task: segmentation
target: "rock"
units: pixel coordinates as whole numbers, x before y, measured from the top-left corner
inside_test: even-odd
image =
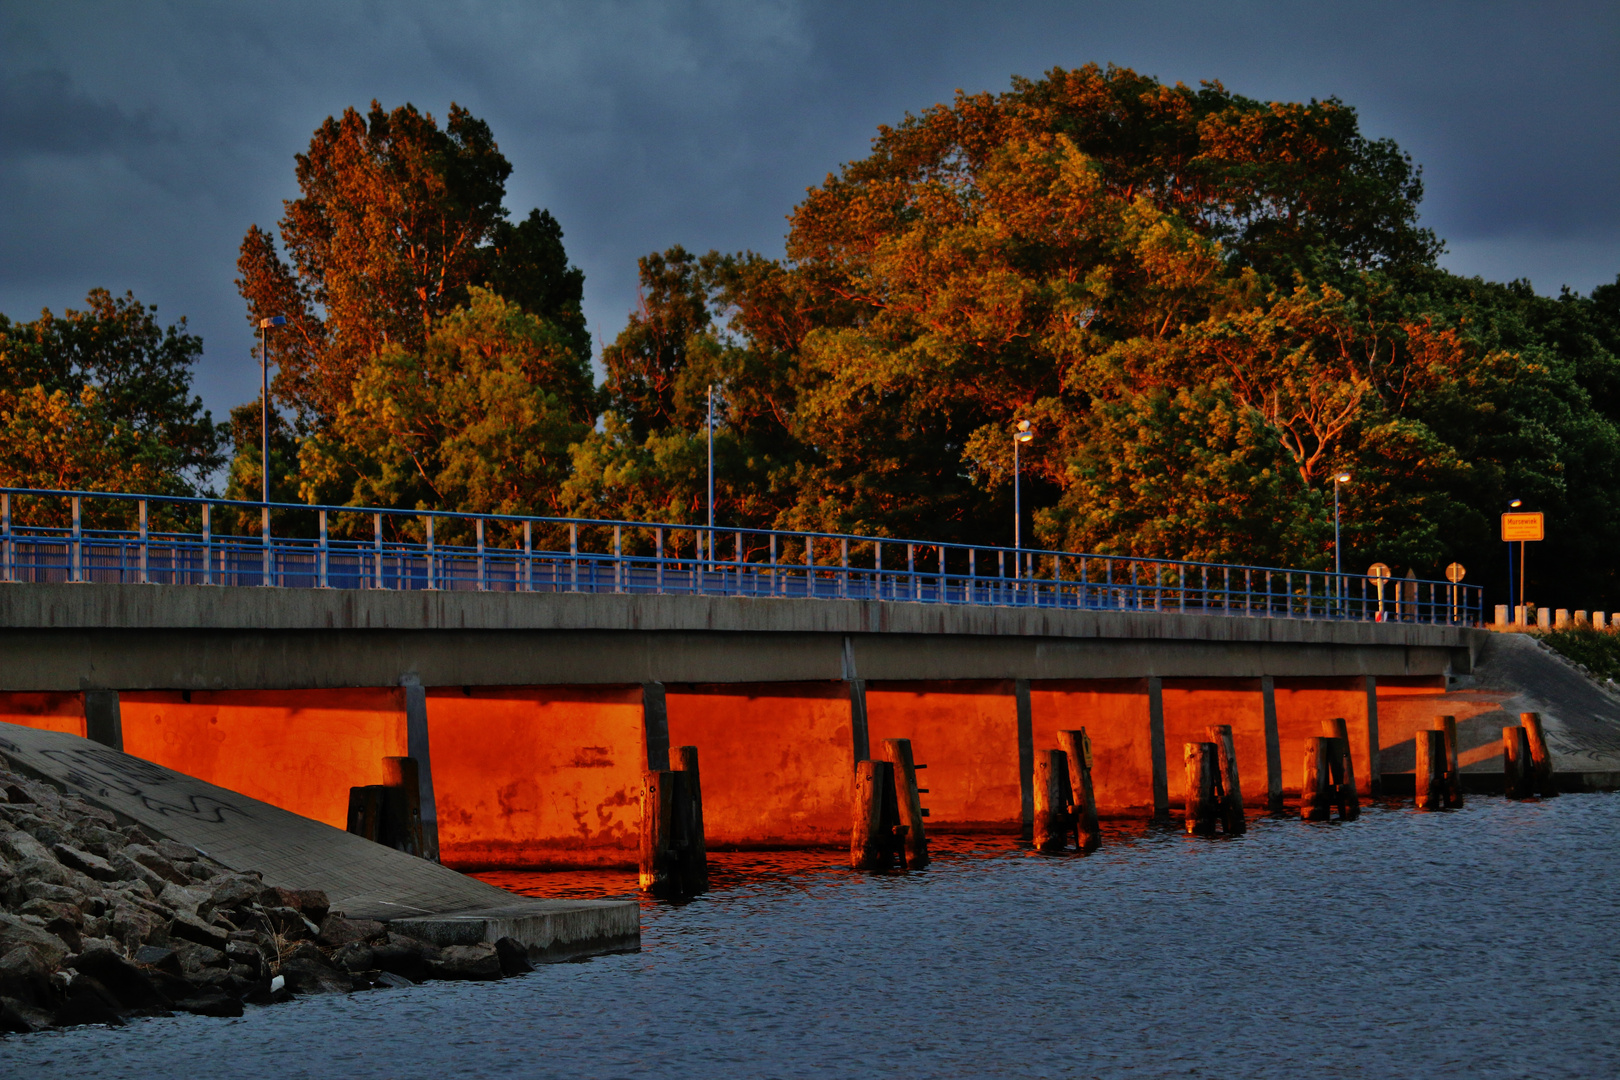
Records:
[[[109,929],[115,938],[121,941],[129,951],[133,952],[143,944],[167,945],[169,941],[168,923],[139,905],[119,902],[113,907],[109,920]]]
[[[194,976],[203,969],[213,967],[225,967],[228,963],[226,955],[222,950],[188,941],[181,940],[173,942],[173,949],[187,975]]]
[[[157,896],[159,902],[178,911],[184,911],[206,921],[212,913],[214,906],[210,892],[171,883],[166,883]]]
[[[441,958],[427,962],[430,974],[434,978],[452,980],[493,980],[502,977],[501,965],[494,944],[485,942],[472,945],[447,947],[441,950]]]
[[[109,862],[101,857],[63,843],[56,843],[50,851],[63,866],[97,880],[106,881],[116,880],[121,876]]]
[[[412,981],[408,979],[389,971],[381,971],[372,978],[373,985],[378,988],[403,988],[415,985]]]
[[[247,966],[255,976],[262,973],[265,965],[263,955],[254,943],[232,940],[227,943],[225,951],[227,957],[233,965]]]
[[[378,969],[373,950],[362,942],[351,942],[336,948],[331,957],[332,963],[339,968],[352,974]]]
[[[197,1015],[224,1018],[241,1017],[244,1011],[241,1001],[220,988],[208,988],[200,991],[191,996],[177,1000],[173,1004],[174,1009]]]
[[[59,966],[69,952],[67,945],[58,937],[15,916],[0,912],[0,955],[4,955],[17,946],[24,945],[33,947],[53,969]]]
[[[285,978],[287,987],[297,994],[346,993],[352,991],[352,983],[348,976],[327,964],[307,958],[285,960],[280,966],[279,973]]]
[[[24,883],[22,887],[23,894],[30,900],[44,900],[76,907],[90,915],[97,916],[106,912],[106,901],[99,887],[94,894],[83,892],[71,886],[65,886],[48,882],[31,880]]]
[[[195,916],[178,910],[169,925],[169,936],[171,940],[180,940],[194,943],[223,951],[229,939],[226,933],[204,922]]]
[[[194,848],[165,838],[157,840],[152,846],[157,853],[172,864],[176,864],[181,861],[193,861],[199,857],[198,851]]]
[[[125,1012],[158,1013],[167,1012],[170,1002],[141,968],[110,949],[99,948],[85,951],[70,961],[72,967],[82,974],[93,977],[114,997]]]
[[[386,926],[379,921],[347,918],[334,913],[329,915],[321,922],[318,940],[321,944],[331,947],[337,947],[356,942],[368,942],[380,940],[386,935]]]
[[[293,889],[277,886],[263,888],[257,900],[265,909],[278,908],[290,908],[298,911],[318,927],[329,912],[329,901],[325,891],[313,889]]]
[[[127,851],[114,852],[107,861],[114,867],[120,880],[140,883],[144,885],[153,897],[158,895],[166,883],[166,879],[144,865],[136,861],[128,854]]]
[[[115,832],[97,825],[87,825],[74,828],[73,834],[80,847],[104,859],[110,858],[113,852],[121,850],[125,844],[124,839]]]
[[[263,909],[261,916],[269,931],[291,941],[313,939],[319,935],[319,928],[310,922],[299,910],[289,907],[268,907]]]
[[[54,968],[34,947],[27,945],[15,945],[0,956],[0,996],[37,1006],[49,1001],[50,981]]]
[[[53,1022],[59,1026],[100,1023],[112,1026],[121,1026],[123,1022],[119,1012],[119,1002],[94,976],[76,975],[67,986],[63,1003],[54,1011]]]
[[[493,944],[498,958],[502,975],[509,976],[527,973],[535,970],[527,946],[510,937],[502,937]]]
[[[130,825],[117,830],[125,839],[126,844],[144,845],[149,847],[157,842],[138,825]]]
[[[184,972],[179,958],[172,948],[153,945],[144,945],[136,949],[132,957],[133,962],[142,967],[160,970],[178,978],[183,976]]]
[[[13,783],[7,785],[5,789],[7,801],[12,804],[30,804],[34,801],[28,793],[18,784]]]
[[[32,859],[54,860],[48,848],[42,844],[29,833],[20,829],[0,829],[0,852],[8,861],[19,863]]]
[[[44,1030],[52,1026],[52,1017],[50,1013],[18,1000],[0,996],[0,1031],[23,1034]]]
[[[420,951],[407,945],[394,943],[390,934],[391,941],[371,947],[373,963],[377,969],[400,976],[414,983],[425,981],[429,975],[427,960]]]
[[[35,898],[27,901],[15,910],[18,915],[34,915],[44,919],[47,925],[54,921],[62,921],[76,927],[82,925],[85,916],[78,905],[39,898]]]
[[[245,904],[256,901],[263,888],[262,882],[255,876],[232,873],[221,876],[210,882],[212,902],[217,909],[233,910]]]
[[[184,886],[189,880],[182,874],[165,858],[153,848],[143,844],[131,844],[123,850],[125,855],[140,865],[146,868],[162,880]],[[154,893],[161,893],[162,885],[152,885]]]

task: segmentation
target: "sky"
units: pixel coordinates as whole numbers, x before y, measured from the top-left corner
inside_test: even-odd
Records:
[[[1247,97],[1296,101],[1335,96],[1359,110],[1364,134],[1395,139],[1424,169],[1422,220],[1446,241],[1445,267],[1498,280],[1529,278],[1539,292],[1584,291],[1620,276],[1620,5],[1605,3],[1226,3],[812,2],[682,3],[278,0],[275,4],[0,0],[0,311],[16,320],[78,306],[92,287],[132,291],[167,323],[184,314],[205,343],[196,388],[217,417],[258,393],[251,332],[234,285],[236,253],[248,225],[275,226],[284,200],[298,197],[292,163],[323,119],[350,106],[413,104],[443,120],[452,101],[488,122],[514,169],[506,194],[514,219],[545,206],[561,221],[570,258],[586,273],[585,313],[597,344],[614,339],[636,303],[636,257],[671,245],[780,255],[791,208],[840,164],[865,156],[876,129],[962,92],[1006,91],[1013,76],[1109,62],[1188,86],[1212,79]]]

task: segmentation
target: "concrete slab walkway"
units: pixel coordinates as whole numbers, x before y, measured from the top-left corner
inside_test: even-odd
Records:
[[[388,921],[400,932],[446,946],[510,936],[526,944],[536,959],[573,957],[639,948],[639,907],[628,901],[555,901],[518,897],[449,869],[76,736],[0,723],[0,752],[15,769],[72,792],[159,837],[196,847],[230,869],[261,872],[268,884],[325,890],[333,907],[351,917]]]

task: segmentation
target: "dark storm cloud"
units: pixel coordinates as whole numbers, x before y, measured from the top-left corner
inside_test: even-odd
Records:
[[[1051,67],[1114,62],[1172,81],[1218,80],[1249,97],[1296,100],[1337,96],[1359,110],[1366,133],[1394,138],[1425,167],[1424,220],[1449,241],[1451,268],[1498,278],[1529,276],[1543,292],[1612,280],[1620,266],[1620,101],[1611,90],[1620,55],[1620,21],[1612,5],[1365,4],[485,3],[0,4],[0,310],[15,317],[80,302],[89,287],[131,288],[168,318],[187,314],[208,345],[199,387],[217,413],[254,393],[248,329],[233,284],[236,247],[249,223],[272,226],[295,189],[291,162],[322,118],[376,98],[389,107],[408,101],[441,117],[455,100],[489,122],[514,167],[507,203],[516,214],[545,205],[563,222],[570,256],[587,272],[586,314],[597,340],[612,339],[635,300],[635,257],[674,244],[779,253],[791,206],[840,163],[865,154],[875,128],[963,91],[1003,91],[1014,74],[1036,77]]]

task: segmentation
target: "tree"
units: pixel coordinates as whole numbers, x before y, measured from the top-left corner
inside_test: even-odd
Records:
[[[0,421],[7,437],[0,458],[0,483],[15,486],[191,495],[222,462],[222,432],[191,390],[192,369],[201,355],[202,340],[186,331],[185,318],[164,328],[155,320],[156,308],[143,305],[127,292],[122,298],[98,288],[88,295],[86,311],[69,309],[59,317],[46,309],[36,321],[15,323],[0,314]]]
[[[270,234],[251,226],[241,248],[238,285],[253,325],[263,316],[284,315],[290,320],[277,341],[275,395],[309,431],[328,423],[349,399],[353,383],[370,359],[388,348],[421,351],[436,321],[468,302],[470,287],[491,284],[527,312],[556,322],[579,357],[589,359],[589,343],[579,311],[584,275],[567,265],[561,230],[549,213],[535,212],[514,226],[502,204],[510,168],[486,123],[453,104],[444,129],[409,104],[388,112],[375,100],[364,118],[352,108],[318,127],[307,152],[296,157],[301,198],[286,203],[279,234],[290,261],[283,259]]]

